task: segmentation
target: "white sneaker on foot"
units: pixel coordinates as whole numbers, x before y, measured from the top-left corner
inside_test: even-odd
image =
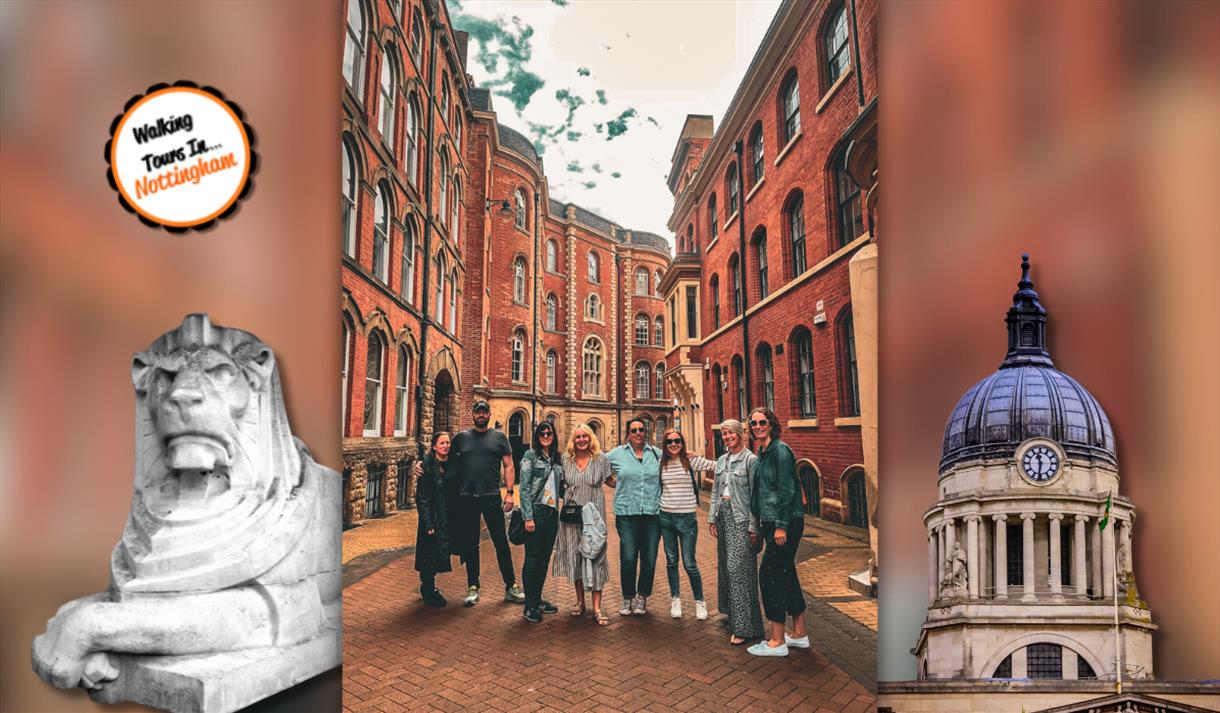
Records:
[[[747,649],[748,653],[756,656],[771,657],[784,657],[788,655],[788,647],[785,643],[773,648],[768,644],[766,638]]]
[[[464,606],[469,607],[473,606],[478,602],[480,594],[478,585],[471,585],[468,589],[468,593],[464,600]]]
[[[643,615],[647,613],[647,597],[643,596],[637,596],[633,602],[631,613],[635,615]]]
[[[633,598],[624,597],[622,603],[619,613],[622,616],[630,616],[632,613]]]
[[[810,647],[810,643],[808,635],[798,638],[785,634],[785,644],[790,647],[794,648],[809,649]]]
[[[671,597],[671,604],[670,613],[672,618],[679,619],[682,617],[682,610],[681,599],[677,597]]]
[[[708,619],[708,612],[706,604],[703,600],[696,600],[695,603],[696,619],[702,621]]]

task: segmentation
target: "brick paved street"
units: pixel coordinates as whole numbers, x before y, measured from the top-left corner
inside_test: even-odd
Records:
[[[504,603],[491,543],[485,536],[482,545],[483,600],[471,610],[460,605],[465,579],[461,569],[437,578],[451,605],[438,611],[424,606],[418,595],[418,578],[413,568],[414,512],[369,522],[344,534],[345,587],[344,711],[444,710],[762,710],[865,711],[874,707],[876,603],[847,589],[846,575],[863,567],[869,554],[866,538],[852,529],[811,519],[797,559],[809,606],[808,620],[815,650],[794,652],[786,659],[756,659],[739,647],[730,647],[716,611],[715,541],[701,528],[698,557],[713,617],[705,623],[694,619],[688,584],[682,572],[685,619],[670,619],[663,552],[659,553],[657,577],[648,617],[618,617],[617,537],[610,522],[611,581],[604,606],[612,624],[606,628],[566,615],[576,599],[569,582],[548,577],[545,595],[562,609],[536,626],[521,619],[521,606]],[[519,573],[523,548],[513,547],[514,563]]]

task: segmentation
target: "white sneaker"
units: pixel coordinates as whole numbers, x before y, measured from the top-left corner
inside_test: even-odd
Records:
[[[480,594],[479,587],[475,585],[471,585],[468,589],[468,593],[464,600],[464,606],[469,607],[473,606],[478,602]]]
[[[632,613],[632,606],[634,598],[623,597],[622,604],[619,613],[622,616],[630,616]]]
[[[647,597],[641,596],[637,596],[633,601],[631,613],[635,615],[643,615],[647,613]]]
[[[746,649],[749,653],[756,656],[769,657],[784,657],[788,655],[788,646],[784,644],[774,648],[770,647],[766,639],[765,639]]]
[[[679,619],[682,617],[682,607],[680,598],[676,597],[671,597],[671,604],[670,613],[672,618]]]
[[[806,649],[810,649],[810,643],[808,635],[798,638],[785,634],[785,644],[790,647],[795,648]]]
[[[708,610],[705,602],[701,600],[696,600],[695,603],[696,619],[702,621],[708,619]]]

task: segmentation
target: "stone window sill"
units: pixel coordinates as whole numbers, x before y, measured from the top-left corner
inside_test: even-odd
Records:
[[[800,140],[803,135],[803,130],[798,130],[796,134],[792,137],[779,153],[774,161],[774,165],[777,166],[785,159],[790,152],[793,146]]]
[[[750,190],[747,194],[744,201],[748,204],[764,183],[765,183],[766,177],[764,176],[757,181]]]
[[[835,426],[840,427],[861,427],[861,416],[855,416],[853,417],[846,417],[836,418],[834,421]]]
[[[816,418],[788,420],[787,424],[787,428],[816,428],[818,425],[818,419]]]
[[[719,235],[715,236],[708,244],[704,250],[705,254],[710,253],[711,249],[717,244],[719,239]]]
[[[854,67],[853,67],[840,76],[828,90],[824,94],[817,104],[814,110],[816,115],[822,113],[828,103],[838,92],[843,85],[846,84],[847,79],[853,75]]]
[[[728,229],[738,217],[739,212],[735,212],[727,218],[725,223],[722,227],[722,232],[727,232]]]

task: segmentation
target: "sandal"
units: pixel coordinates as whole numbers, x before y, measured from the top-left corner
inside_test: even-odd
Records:
[[[609,619],[599,610],[594,610],[593,614],[593,618],[599,626],[607,626],[609,623]]]
[[[747,639],[733,635],[730,638],[730,644],[734,646],[738,646],[744,644]]]
[[[579,618],[584,616],[586,609],[585,605],[582,602],[581,605],[570,610],[569,615],[574,618]]]

